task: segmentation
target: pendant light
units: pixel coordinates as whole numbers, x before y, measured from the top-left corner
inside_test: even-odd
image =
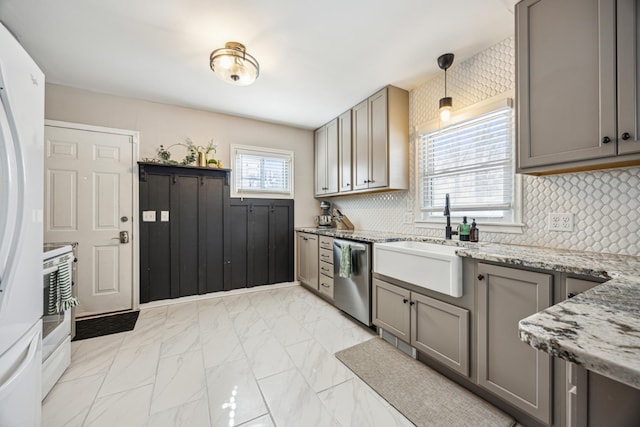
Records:
[[[237,42],[227,42],[224,48],[217,49],[211,52],[210,57],[210,67],[219,78],[228,83],[241,86],[245,86],[254,82],[257,78],[259,74],[259,65],[256,59],[251,55],[247,53],[244,45]]]
[[[452,98],[447,96],[447,86],[446,73],[448,68],[452,65],[454,58],[454,53],[447,53],[442,55],[437,59],[438,65],[440,69],[444,70],[445,74],[444,78],[445,96],[439,100],[439,109],[440,117],[441,121],[445,122],[449,120],[450,118],[452,107]]]

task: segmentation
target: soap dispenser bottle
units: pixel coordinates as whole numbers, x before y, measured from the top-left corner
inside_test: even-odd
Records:
[[[478,242],[479,240],[479,229],[478,229],[474,218],[472,221],[470,232],[470,241],[473,242]]]
[[[469,241],[470,239],[470,224],[467,223],[467,217],[465,216],[463,217],[463,221],[459,226],[459,240],[462,241]]]

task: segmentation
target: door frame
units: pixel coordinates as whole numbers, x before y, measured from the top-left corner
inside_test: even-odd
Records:
[[[130,240],[133,246],[132,255],[132,267],[131,271],[132,277],[132,310],[139,310],[139,237],[139,174],[137,164],[139,157],[139,132],[131,130],[113,128],[61,121],[45,119],[45,126],[87,131],[113,134],[129,136],[133,145],[132,150],[132,161],[131,165],[132,181],[132,231]]]

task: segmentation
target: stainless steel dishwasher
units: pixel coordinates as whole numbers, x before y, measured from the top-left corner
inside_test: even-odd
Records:
[[[340,239],[334,239],[333,253],[334,261],[334,302],[335,306],[366,325],[371,327],[371,275],[370,271],[371,265],[370,244]],[[350,267],[343,272],[347,277],[342,277],[341,273],[344,250],[350,251]]]

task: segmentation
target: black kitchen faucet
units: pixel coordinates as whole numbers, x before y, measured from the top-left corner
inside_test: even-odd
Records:
[[[445,238],[446,239],[450,240],[452,237],[452,235],[456,235],[459,233],[456,231],[452,231],[452,229],[450,219],[450,206],[449,193],[446,194],[444,213],[442,214],[446,217]]]

